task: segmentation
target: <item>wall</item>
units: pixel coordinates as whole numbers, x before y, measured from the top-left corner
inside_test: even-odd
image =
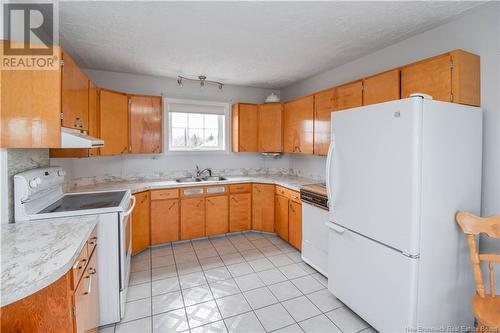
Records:
[[[281,90],[282,100],[286,100],[353,80],[451,50],[459,48],[481,55],[481,99],[484,112],[484,148],[483,171],[483,205],[482,210],[484,215],[495,214],[500,214],[500,63],[500,3],[488,3],[463,15],[458,19],[383,49],[339,67],[329,70],[305,80],[294,84]],[[313,173],[324,168],[325,159],[302,156],[292,156],[290,160],[290,169],[299,169],[306,173]]]
[[[67,179],[73,179],[68,186],[82,185],[98,182],[112,180],[146,178],[153,179],[191,175],[196,165],[202,168],[211,167],[219,174],[241,175],[250,173],[283,172],[288,172],[289,164],[288,156],[282,156],[276,159],[265,157],[259,154],[244,154],[222,153],[215,154],[191,153],[182,154],[158,154],[119,156],[88,158],[51,159],[51,165],[61,165],[67,172]],[[249,87],[233,86],[225,86],[221,93],[216,86],[209,85],[203,88],[194,82],[184,82],[183,87],[178,86],[176,80],[170,78],[91,70],[85,71],[97,86],[132,93],[162,95],[172,98],[177,98],[225,102],[231,103],[240,101],[260,103],[274,90]]]

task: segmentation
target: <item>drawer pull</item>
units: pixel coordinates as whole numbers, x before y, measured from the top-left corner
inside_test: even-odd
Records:
[[[168,209],[171,210],[176,204],[176,202],[173,202]]]
[[[230,198],[235,202],[237,203],[239,201],[234,197]]]
[[[82,269],[84,267],[86,262],[87,262],[87,259],[82,259],[78,261],[77,261],[73,267],[73,269]]]
[[[225,187],[211,187],[207,188],[207,193],[221,193],[225,192]]]
[[[92,267],[93,268],[89,268],[89,274],[93,275],[97,273],[96,269]]]
[[[96,245],[97,243],[97,237],[93,237],[89,240],[89,244],[92,245]]]
[[[82,294],[87,295],[91,293],[92,281],[92,277],[89,275],[85,277],[85,279],[89,279],[88,285],[88,289]]]
[[[184,195],[192,195],[203,194],[203,189],[199,188],[201,189],[188,189],[183,191]]]
[[[196,206],[196,207],[200,207],[200,206],[203,202],[203,200],[200,200]]]

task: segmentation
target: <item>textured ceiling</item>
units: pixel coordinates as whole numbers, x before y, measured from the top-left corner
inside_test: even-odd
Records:
[[[476,2],[429,2],[60,2],[60,42],[83,68],[173,77],[180,75],[194,76],[205,74],[208,78],[231,84],[261,87],[280,88],[325,70],[342,64],[446,22],[480,3]]]

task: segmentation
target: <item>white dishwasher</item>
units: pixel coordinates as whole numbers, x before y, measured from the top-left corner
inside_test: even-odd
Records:
[[[328,266],[328,237],[329,233],[326,224],[328,221],[328,199],[325,184],[310,184],[301,186],[302,216],[302,259],[311,266],[327,278]]]

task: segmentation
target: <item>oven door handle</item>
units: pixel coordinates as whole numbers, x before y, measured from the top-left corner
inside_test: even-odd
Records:
[[[135,207],[136,203],[136,199],[135,196],[132,195],[131,197],[132,201],[132,204],[130,208],[125,212],[123,214],[124,217],[130,215]]]

